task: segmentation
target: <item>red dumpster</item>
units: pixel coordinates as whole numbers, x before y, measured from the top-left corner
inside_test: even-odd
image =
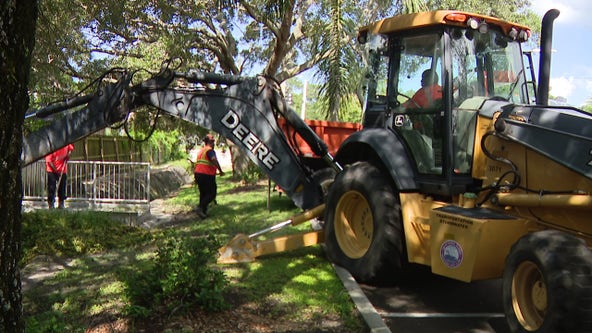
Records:
[[[358,123],[315,120],[305,120],[306,124],[313,129],[316,134],[327,144],[329,152],[333,155],[335,155],[341,144],[347,137],[353,133],[362,129],[362,125]],[[278,123],[288,138],[294,142],[302,154],[306,157],[320,157],[315,155],[310,147],[293,129],[289,128],[283,118],[280,118]]]

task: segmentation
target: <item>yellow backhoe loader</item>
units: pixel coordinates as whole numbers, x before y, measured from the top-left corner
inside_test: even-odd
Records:
[[[134,72],[118,69],[103,75],[94,94],[74,97],[28,113],[28,117],[42,117],[77,108],[24,138],[23,159],[25,165],[103,128],[129,120],[132,114],[151,106],[163,113],[220,133],[247,154],[304,212],[274,226],[248,236],[240,235],[221,251],[221,261],[242,262],[266,254],[323,242],[329,260],[347,269],[359,282],[396,281],[406,274],[407,262],[429,266],[434,274],[468,282],[482,279],[503,278],[503,307],[512,332],[592,332],[592,222],[592,115],[574,107],[548,105],[552,25],[559,12],[553,9],[543,17],[538,85],[523,63],[523,45],[531,36],[529,27],[488,16],[457,11],[440,11],[394,16],[360,28],[357,40],[368,48],[366,96],[361,129],[348,136],[333,154],[317,133],[288,106],[276,81],[263,76],[251,78],[194,71],[178,72],[171,61],[149,80],[132,85]],[[323,219],[323,230],[260,241],[258,236],[314,218]],[[303,152],[299,141],[305,142],[315,156]]]

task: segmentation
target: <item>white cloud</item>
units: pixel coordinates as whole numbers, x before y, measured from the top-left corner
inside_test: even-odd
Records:
[[[592,44],[588,43],[589,38],[592,34],[592,21],[589,16],[592,11],[592,1],[588,0],[531,0],[531,8],[538,14],[542,16],[547,10],[554,8],[559,10],[560,14],[554,24],[553,48],[558,50],[552,54],[551,84],[551,96],[561,96],[567,98],[570,105],[581,106],[588,98],[592,97],[592,66],[585,55],[592,53]]]
[[[575,81],[573,77],[560,77],[556,78],[550,78],[550,95],[557,97],[564,97],[568,99],[572,94],[576,87]]]
[[[542,15],[550,9],[558,9],[561,13],[555,22],[568,25],[592,25],[592,23],[589,18],[589,13],[592,12],[592,1],[588,0],[531,0],[531,7],[537,14]]]
[[[556,97],[562,97],[566,98],[569,104],[578,107],[584,105],[588,99],[592,98],[592,79],[586,78],[581,78],[570,76],[563,76],[550,79],[550,95]]]

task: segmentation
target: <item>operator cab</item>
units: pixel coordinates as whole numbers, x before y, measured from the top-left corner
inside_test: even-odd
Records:
[[[424,192],[443,195],[452,195],[464,192],[475,182],[471,177],[474,146],[479,143],[474,140],[477,129],[477,115],[485,109],[484,105],[490,101],[520,104],[528,104],[530,95],[523,65],[520,42],[526,40],[529,33],[526,28],[488,17],[452,11],[437,12],[402,15],[380,21],[360,30],[359,41],[367,43],[369,54],[367,78],[367,94],[363,122],[365,128],[387,128],[393,131],[404,143],[415,167],[416,180]]]

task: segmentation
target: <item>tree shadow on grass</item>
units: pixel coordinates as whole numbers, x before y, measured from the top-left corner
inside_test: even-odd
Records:
[[[235,289],[243,295],[234,305],[238,307],[250,304],[257,304],[258,315],[274,318],[278,321],[300,323],[302,330],[290,330],[290,332],[362,332],[366,329],[361,318],[355,309],[348,293],[335,273],[332,266],[326,259],[321,246],[317,245],[292,251],[259,257],[256,262],[246,264],[222,265],[223,269],[228,270]]]
[[[78,331],[82,328],[90,327],[105,322],[111,322],[119,318],[123,309],[125,296],[122,282],[120,276],[134,273],[142,269],[147,262],[146,258],[138,258],[138,250],[132,251],[113,251],[101,254],[85,256],[70,261],[51,275],[31,286],[23,294],[23,307],[28,326],[36,328],[28,331]],[[152,250],[147,249],[147,254]]]

